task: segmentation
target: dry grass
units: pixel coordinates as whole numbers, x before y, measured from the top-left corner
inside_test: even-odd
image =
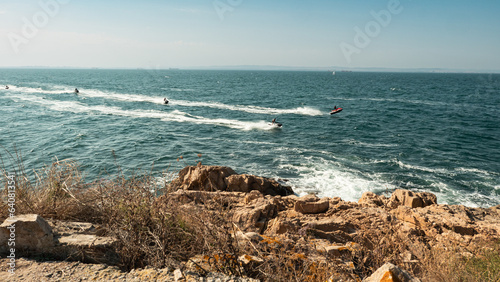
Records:
[[[386,230],[372,234],[365,234],[356,240],[364,247],[359,250],[352,252],[352,259],[355,265],[355,273],[360,277],[367,277],[385,263],[390,262],[403,268],[416,277],[420,277],[422,281],[433,281],[448,282],[465,281],[478,282],[483,281],[500,282],[500,241],[480,241],[465,247],[459,242],[450,241],[446,245],[439,248],[433,247],[425,241],[425,237],[413,234],[409,237],[400,232],[397,226],[387,226]]]
[[[89,193],[88,185],[84,183],[77,164],[74,161],[68,160],[57,161],[37,172],[32,173],[37,177],[31,182],[25,170],[16,170],[15,210],[17,214],[35,213],[44,217],[65,220],[86,220],[93,221],[97,215],[96,210],[92,207],[96,199],[96,193]],[[4,220],[7,216],[6,209],[0,210],[0,217]],[[2,173],[5,179],[7,171],[2,168]],[[3,192],[2,197],[5,204],[5,198],[8,196]],[[4,188],[8,185],[5,182]]]
[[[437,249],[429,250],[422,262],[422,267],[423,271],[421,276],[423,281],[440,281],[444,282],[459,281],[483,282],[481,281],[496,282],[500,281],[500,241],[485,241],[476,244],[474,248],[470,247],[466,249],[454,247],[449,247]]]

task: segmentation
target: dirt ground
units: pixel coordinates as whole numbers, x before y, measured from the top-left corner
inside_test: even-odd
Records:
[[[200,277],[196,274],[187,272],[181,274],[179,270],[174,271],[171,269],[142,269],[125,272],[116,267],[99,264],[87,264],[79,262],[67,262],[63,261],[43,262],[39,262],[22,258],[16,260],[16,266],[14,275],[9,272],[9,261],[6,257],[0,260],[0,281],[100,281],[249,281],[258,281],[251,279],[230,277],[220,274],[213,273],[205,277]]]

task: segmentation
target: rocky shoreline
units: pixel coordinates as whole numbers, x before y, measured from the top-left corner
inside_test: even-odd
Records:
[[[253,274],[263,280],[283,280],[275,261],[282,260],[285,268],[303,272],[303,280],[316,281],[325,277],[333,281],[433,281],[435,277],[428,270],[429,256],[441,253],[452,254],[460,258],[471,258],[489,242],[498,242],[500,238],[500,206],[488,208],[472,208],[459,205],[438,205],[436,196],[430,193],[416,193],[406,190],[395,190],[390,198],[367,191],[358,202],[344,201],[340,198],[319,198],[314,195],[299,197],[288,187],[275,180],[252,175],[238,174],[228,167],[198,165],[184,168],[175,180],[165,187],[166,193],[154,200],[154,210],[163,211],[175,204],[180,213],[203,212],[220,216],[228,223],[229,240],[234,242],[238,251],[230,252],[221,250],[219,255],[198,255],[176,263],[176,267],[123,270],[119,268],[121,258],[116,249],[117,241],[105,227],[95,223],[63,221],[33,215],[20,215],[3,223],[0,228],[0,251],[5,255],[0,261],[0,280],[5,281],[185,281],[258,281],[253,279],[230,274]],[[16,227],[16,249],[23,258],[16,256],[15,274],[9,274],[8,241],[13,223]],[[452,281],[443,272],[441,281]]]

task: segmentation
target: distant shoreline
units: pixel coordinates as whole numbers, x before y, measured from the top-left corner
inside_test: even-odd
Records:
[[[135,67],[86,67],[64,66],[0,66],[0,69],[41,69],[94,70],[143,70],[166,71],[200,70],[220,70],[249,71],[296,71],[325,72],[330,72],[334,71],[338,73],[347,72],[370,72],[393,73],[445,73],[450,74],[454,73],[461,74],[500,74],[500,70],[485,70],[463,69],[452,69],[430,68],[389,68],[367,67],[368,68],[356,67],[352,68],[346,67],[300,67],[278,66],[259,66],[243,65],[241,66],[206,66],[184,67],[149,68]]]

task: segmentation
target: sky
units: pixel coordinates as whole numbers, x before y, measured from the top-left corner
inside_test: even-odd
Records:
[[[428,0],[297,0],[277,1],[267,0],[73,0],[0,0],[0,67],[21,67],[26,66],[102,68],[199,68],[225,66],[269,66],[319,68],[343,67],[348,68],[396,68],[409,69],[432,68],[471,71],[500,71],[500,1],[488,0],[475,1],[453,0],[432,1]]]

